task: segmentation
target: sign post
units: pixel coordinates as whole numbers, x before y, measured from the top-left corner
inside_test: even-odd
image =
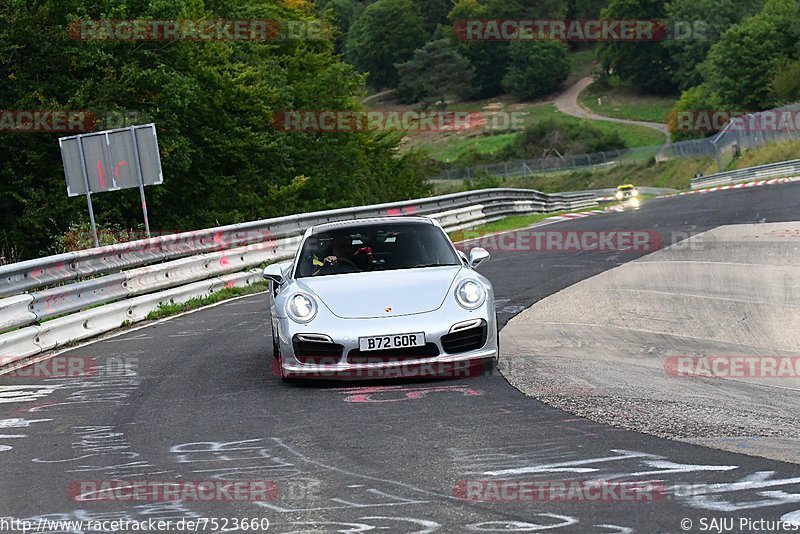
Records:
[[[95,246],[99,244],[91,197],[92,193],[97,193],[135,187],[139,190],[147,238],[151,236],[144,186],[163,184],[163,178],[155,124],[149,124],[67,137],[59,139],[66,180],[68,196],[86,195]]]
[[[147,238],[151,238],[149,223],[144,187],[144,183],[142,173],[138,145],[136,141],[136,135],[133,129],[131,129],[132,144],[134,148],[138,182],[140,196],[144,219]]]
[[[77,141],[80,154],[81,167],[83,175],[83,179],[86,192],[86,197],[90,219],[90,221],[95,247],[99,247],[99,242],[91,197],[91,192],[88,181],[88,173],[82,145],[82,140],[78,136]]]

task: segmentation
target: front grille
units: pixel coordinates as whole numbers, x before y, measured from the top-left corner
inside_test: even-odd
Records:
[[[363,351],[356,349],[349,351],[347,358],[348,363],[380,363],[413,359],[433,358],[440,354],[438,347],[435,343],[429,343],[420,347],[410,347],[398,349],[392,349],[368,351]]]
[[[455,354],[479,349],[485,345],[487,340],[487,325],[486,321],[482,321],[480,325],[445,335],[441,337],[441,342],[444,352],[451,354]]]
[[[329,342],[317,341],[300,341],[296,335],[293,339],[293,346],[295,357],[300,363],[320,365],[329,364],[336,364],[340,362],[343,349],[342,345]]]

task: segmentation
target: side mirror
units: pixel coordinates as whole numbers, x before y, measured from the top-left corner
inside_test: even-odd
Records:
[[[263,278],[267,279],[280,285],[284,279],[282,270],[279,264],[271,264],[264,269],[262,274]]]
[[[477,265],[490,258],[489,252],[483,248],[479,247],[475,247],[470,250],[469,255],[469,262],[472,267],[476,267]]]

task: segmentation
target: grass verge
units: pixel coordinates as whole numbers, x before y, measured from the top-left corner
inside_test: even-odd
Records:
[[[269,289],[269,282],[264,281],[262,282],[257,282],[248,286],[225,288],[205,297],[195,297],[183,303],[168,304],[162,305],[148,314],[145,320],[155,320],[174,315],[240,296],[258,293]]]
[[[448,234],[452,241],[456,242],[479,237],[484,235],[526,228],[532,225],[551,217],[566,213],[576,213],[600,209],[599,205],[585,208],[558,212],[546,213],[536,213],[521,215],[513,215],[472,229],[456,231]]]
[[[580,95],[579,100],[582,105],[597,114],[617,118],[660,123],[664,123],[667,115],[672,109],[677,101],[677,97],[643,95],[639,94],[628,86],[612,82],[612,86],[606,88],[596,82],[591,85]]]
[[[504,179],[490,178],[490,186],[475,180],[471,183],[459,180],[433,182],[434,194],[447,194],[463,191],[481,186],[526,188],[535,189],[546,193],[611,188],[623,183],[632,183],[638,186],[663,187],[681,190],[689,189],[691,180],[697,173],[707,176],[719,172],[714,157],[704,157],[689,159],[676,159],[656,163],[652,160],[624,163],[608,168],[588,168],[577,171],[558,171],[530,176]],[[797,141],[767,145],[763,147],[744,150],[741,155],[734,159],[725,170],[733,170],[786,161],[800,158],[800,140]]]
[[[761,148],[744,150],[740,156],[733,160],[732,164],[728,168],[732,170],[796,159],[800,158],[800,140],[797,141],[767,145]]]
[[[627,147],[632,148],[662,145],[666,140],[664,135],[654,129],[611,122],[589,120],[573,117],[559,112],[553,104],[540,104],[519,104],[507,107],[503,110],[523,113],[525,117],[525,124],[551,119],[564,124],[590,125],[606,133],[616,133],[621,137]],[[490,132],[463,132],[455,133],[436,139],[429,139],[424,146],[431,158],[442,162],[453,163],[470,153],[485,154],[493,154],[514,141],[520,132]]]

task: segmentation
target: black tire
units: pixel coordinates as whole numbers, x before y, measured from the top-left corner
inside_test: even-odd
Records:
[[[272,354],[274,359],[277,359],[279,355],[279,344],[277,340],[277,336],[276,333],[272,327],[272,322],[271,324],[272,346],[273,354]]]
[[[280,378],[283,383],[292,383],[297,382],[298,379],[290,377],[288,377],[284,374],[283,363],[283,359],[282,355],[278,349],[278,366]]]

